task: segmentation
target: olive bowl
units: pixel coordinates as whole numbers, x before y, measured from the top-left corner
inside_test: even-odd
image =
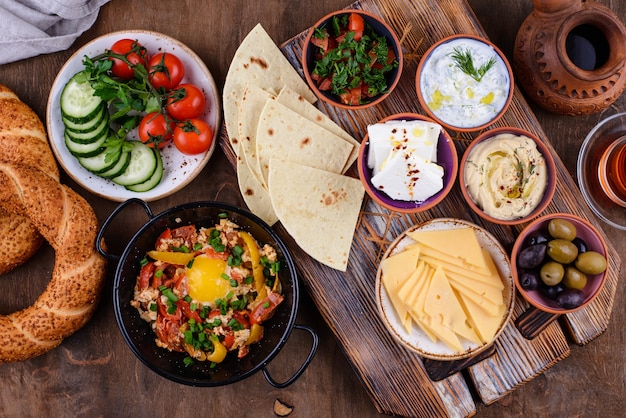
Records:
[[[595,251],[605,258],[609,255],[607,245],[601,233],[588,221],[576,215],[567,213],[552,213],[536,219],[530,223],[521,231],[514,244],[511,254],[511,271],[518,291],[531,305],[541,311],[557,315],[571,313],[584,308],[592,302],[601,291],[606,281],[607,271],[596,274],[588,274],[586,284],[582,290],[582,301],[577,307],[561,307],[555,298],[554,293],[548,293],[540,280],[534,289],[523,281],[522,275],[527,271],[519,266],[520,252],[535,240],[538,233],[545,234],[548,229],[548,225],[551,220],[562,219],[570,222],[576,228],[576,237],[584,242],[587,251]],[[549,259],[546,254],[544,260]]]

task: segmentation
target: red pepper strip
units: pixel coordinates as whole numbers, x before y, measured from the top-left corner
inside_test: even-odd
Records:
[[[162,316],[163,318],[168,320],[171,321],[179,321],[181,317],[181,311],[180,309],[176,309],[176,311],[172,314],[168,313],[168,306],[162,302],[160,296],[157,300],[158,314]]]
[[[250,323],[253,324],[257,323],[258,324],[270,318],[276,308],[283,300],[283,296],[277,293],[270,293],[267,297],[260,301],[250,314]]]
[[[182,299],[179,299],[176,303],[177,306],[185,317],[188,319],[192,319],[196,321],[196,322],[201,324],[202,320],[197,311],[191,309],[189,302],[186,301]]]
[[[153,276],[155,267],[153,262],[150,262],[143,266],[140,272],[139,279],[139,289],[144,290],[149,287],[150,280]]]

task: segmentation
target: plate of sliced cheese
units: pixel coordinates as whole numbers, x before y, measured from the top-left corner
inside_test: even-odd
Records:
[[[390,246],[384,255],[378,269],[376,281],[376,299],[381,318],[395,339],[408,348],[427,358],[447,361],[463,359],[479,353],[489,347],[501,333],[512,315],[515,293],[508,255],[496,238],[486,230],[465,220],[448,218],[440,218],[416,225],[403,232]]]

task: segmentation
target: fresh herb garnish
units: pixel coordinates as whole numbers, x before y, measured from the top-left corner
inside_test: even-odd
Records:
[[[475,68],[472,55],[468,49],[462,50],[456,46],[450,56],[455,62],[457,68],[458,68],[478,82],[480,82],[485,74],[497,63],[495,57],[491,57],[486,63],[482,64],[479,68]]]

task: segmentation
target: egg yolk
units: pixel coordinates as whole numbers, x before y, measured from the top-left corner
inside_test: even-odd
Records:
[[[192,267],[188,268],[186,272],[189,286],[189,295],[194,299],[200,302],[208,303],[212,303],[217,299],[225,297],[232,288],[229,280],[223,277],[227,267],[227,262],[224,260],[211,258],[203,254],[195,257]]]

